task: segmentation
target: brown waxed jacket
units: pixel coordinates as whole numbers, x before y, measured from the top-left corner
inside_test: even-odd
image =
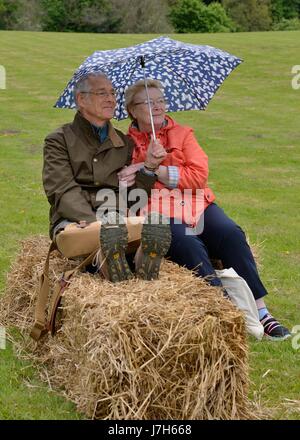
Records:
[[[120,131],[115,129],[109,122],[108,137],[101,143],[92,126],[78,111],[73,122],[64,125],[46,137],[44,148],[43,185],[50,205],[50,236],[52,237],[54,227],[64,219],[74,222],[85,220],[90,223],[96,220],[96,210],[102,203],[96,200],[96,195],[99,190],[104,188],[111,189],[118,195],[119,185],[117,173],[126,165],[131,163],[134,142]],[[134,187],[144,189],[149,194],[157,178],[138,172],[136,176],[136,182]]]

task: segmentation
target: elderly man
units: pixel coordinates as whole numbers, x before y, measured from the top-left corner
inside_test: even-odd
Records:
[[[53,240],[69,224],[74,222],[81,225],[99,220],[99,211],[104,204],[104,200],[98,200],[99,190],[113,190],[117,197],[120,193],[118,174],[123,167],[130,164],[134,145],[132,141],[120,131],[115,129],[110,122],[114,114],[116,103],[116,93],[109,79],[102,73],[86,75],[79,80],[74,89],[75,101],[78,109],[73,122],[64,125],[46,137],[44,151],[43,184],[50,206],[50,235]],[[125,256],[127,244],[127,229],[118,206],[111,206],[108,214],[104,209],[101,214],[102,225],[100,231],[100,238],[102,257],[105,257],[104,274],[112,281],[120,281],[133,277]],[[168,250],[170,242],[170,227],[159,220],[158,224],[144,224],[142,232],[141,248],[138,266],[135,271],[141,278],[152,279],[157,277],[161,258]],[[153,143],[147,154],[144,166],[137,172],[135,182],[128,190],[138,188],[149,194],[157,178],[153,170],[157,168],[166,154],[163,148]]]

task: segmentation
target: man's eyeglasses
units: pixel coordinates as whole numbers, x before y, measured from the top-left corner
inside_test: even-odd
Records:
[[[117,93],[116,91],[106,92],[99,92],[87,91],[83,91],[79,93],[88,94],[90,94],[95,95],[102,99],[104,99],[110,97],[114,98],[115,100],[117,97]]]
[[[166,104],[166,102],[164,98],[160,98],[156,100],[149,100],[150,106],[153,107],[156,105],[162,106]],[[148,100],[147,100],[139,102],[133,104],[136,106],[137,105],[148,105]]]

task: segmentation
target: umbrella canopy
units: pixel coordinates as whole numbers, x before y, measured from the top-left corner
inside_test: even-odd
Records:
[[[149,78],[160,80],[164,87],[164,91],[167,103],[167,111],[174,112],[188,110],[204,110],[209,102],[228,75],[243,61],[228,53],[213,47],[185,43],[165,37],[160,37],[147,42],[126,48],[111,50],[97,51],[89,57],[83,63],[76,71],[56,103],[54,107],[63,108],[76,108],[73,93],[73,87],[78,80],[89,73],[102,72],[108,76],[118,93],[115,118],[119,120],[128,117],[124,104],[124,93],[126,88],[140,79]]]

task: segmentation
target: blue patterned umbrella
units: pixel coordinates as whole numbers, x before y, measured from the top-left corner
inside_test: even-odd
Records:
[[[54,107],[63,108],[75,108],[73,93],[74,84],[84,75],[95,72],[104,72],[110,79],[118,94],[115,118],[120,120],[128,117],[124,103],[124,92],[128,86],[145,77],[160,80],[163,85],[167,104],[167,111],[174,112],[188,110],[204,110],[207,105],[227,76],[243,61],[228,53],[213,47],[185,43],[165,37],[160,37],[144,43],[126,48],[111,50],[97,51],[87,58],[84,62],[76,71],[56,103]]]

